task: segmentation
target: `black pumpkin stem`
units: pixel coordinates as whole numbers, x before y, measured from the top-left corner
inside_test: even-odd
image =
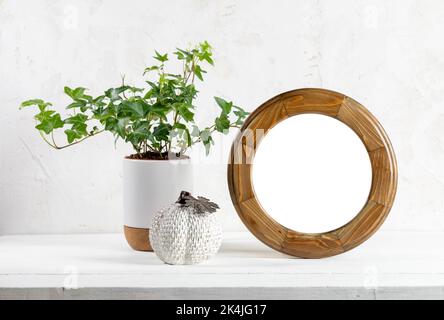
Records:
[[[184,191],[182,191],[177,201],[175,202],[183,206],[193,206],[197,209],[197,213],[203,214],[204,213],[211,213],[216,212],[216,210],[220,208],[219,207],[216,203],[212,202],[208,199],[204,197],[198,196],[198,198],[197,199],[192,196],[190,192]]]
[[[187,200],[190,195],[191,197],[191,193],[187,191],[181,191],[180,195],[177,201],[175,202],[179,204],[185,205]]]

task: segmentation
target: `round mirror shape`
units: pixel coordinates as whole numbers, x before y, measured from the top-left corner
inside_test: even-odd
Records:
[[[277,95],[266,102],[249,115],[232,145],[227,173],[228,183],[231,198],[238,215],[249,230],[261,241],[275,250],[298,257],[309,258],[320,258],[340,254],[358,246],[366,240],[382,225],[394,202],[397,185],[397,168],[395,156],[390,142],[380,123],[366,108],[354,100],[340,93],[322,89],[298,89]],[[369,190],[369,169],[368,160],[371,165],[371,185]],[[358,140],[365,146],[366,157]]]
[[[255,153],[253,165],[253,185],[256,197],[263,208],[272,218],[280,224],[290,229],[306,233],[319,233],[337,229],[352,220],[360,211],[366,202],[370,192],[372,171],[369,157],[364,145],[358,136],[347,126],[341,122],[331,117],[315,114],[303,114],[294,116],[279,123],[269,131],[261,141]]]

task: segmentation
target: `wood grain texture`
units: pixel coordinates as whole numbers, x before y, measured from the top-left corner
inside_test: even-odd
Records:
[[[139,228],[131,227],[124,225],[124,234],[127,241],[130,246],[133,250],[140,251],[147,251],[152,252],[153,250],[150,243],[149,238],[149,229],[147,228]]]
[[[235,208],[242,221],[257,238],[275,250],[291,255],[304,258],[320,258],[340,254],[357,246],[369,238],[383,223],[391,208],[395,197],[397,185],[397,168],[395,156],[390,142],[384,130],[375,117],[364,107],[354,100],[342,94],[324,89],[298,89],[281,94],[267,101],[258,108],[248,117],[232,145],[228,167],[227,175],[230,194]],[[368,151],[372,169],[372,183],[369,196],[361,211],[347,224],[329,232],[321,233],[302,233],[286,228],[270,217],[260,204],[255,194],[252,179],[252,168],[255,152],[266,133],[277,124],[285,119],[304,113],[315,113],[329,116],[335,118],[350,127],[360,138]]]

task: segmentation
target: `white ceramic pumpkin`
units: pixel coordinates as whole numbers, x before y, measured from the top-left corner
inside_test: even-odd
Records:
[[[151,245],[156,255],[163,261],[168,264],[195,264],[207,260],[219,250],[222,240],[222,233],[221,226],[216,212],[217,205],[202,197],[194,198],[187,192],[182,192],[177,202],[156,213],[153,218],[149,235]]]

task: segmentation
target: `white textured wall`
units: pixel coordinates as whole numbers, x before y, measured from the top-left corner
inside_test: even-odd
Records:
[[[394,145],[399,164],[399,190],[395,205],[384,228],[389,229],[444,230],[444,44],[442,33],[444,29],[444,1],[355,1],[236,1],[232,0],[216,1],[195,0],[191,1],[82,0],[72,1],[32,0],[0,0],[0,234],[119,231],[122,223],[121,202],[121,158],[131,150],[121,143],[114,150],[112,137],[102,136],[65,151],[51,151],[39,138],[33,124],[31,113],[17,110],[17,106],[24,98],[43,97],[60,104],[66,102],[61,91],[64,85],[89,87],[92,93],[99,94],[101,90],[119,83],[120,74],[126,74],[128,80],[136,83],[141,80],[141,71],[150,58],[153,49],[169,50],[205,39],[214,46],[216,65],[208,75],[199,100],[202,107],[198,116],[201,121],[208,120],[217,109],[212,102],[211,95],[220,95],[233,99],[250,110],[277,93],[300,87],[324,87],[342,92],[365,104],[385,127]],[[243,228],[230,204],[225,177],[225,165],[203,165],[196,181],[201,191],[222,204],[225,230]]]

